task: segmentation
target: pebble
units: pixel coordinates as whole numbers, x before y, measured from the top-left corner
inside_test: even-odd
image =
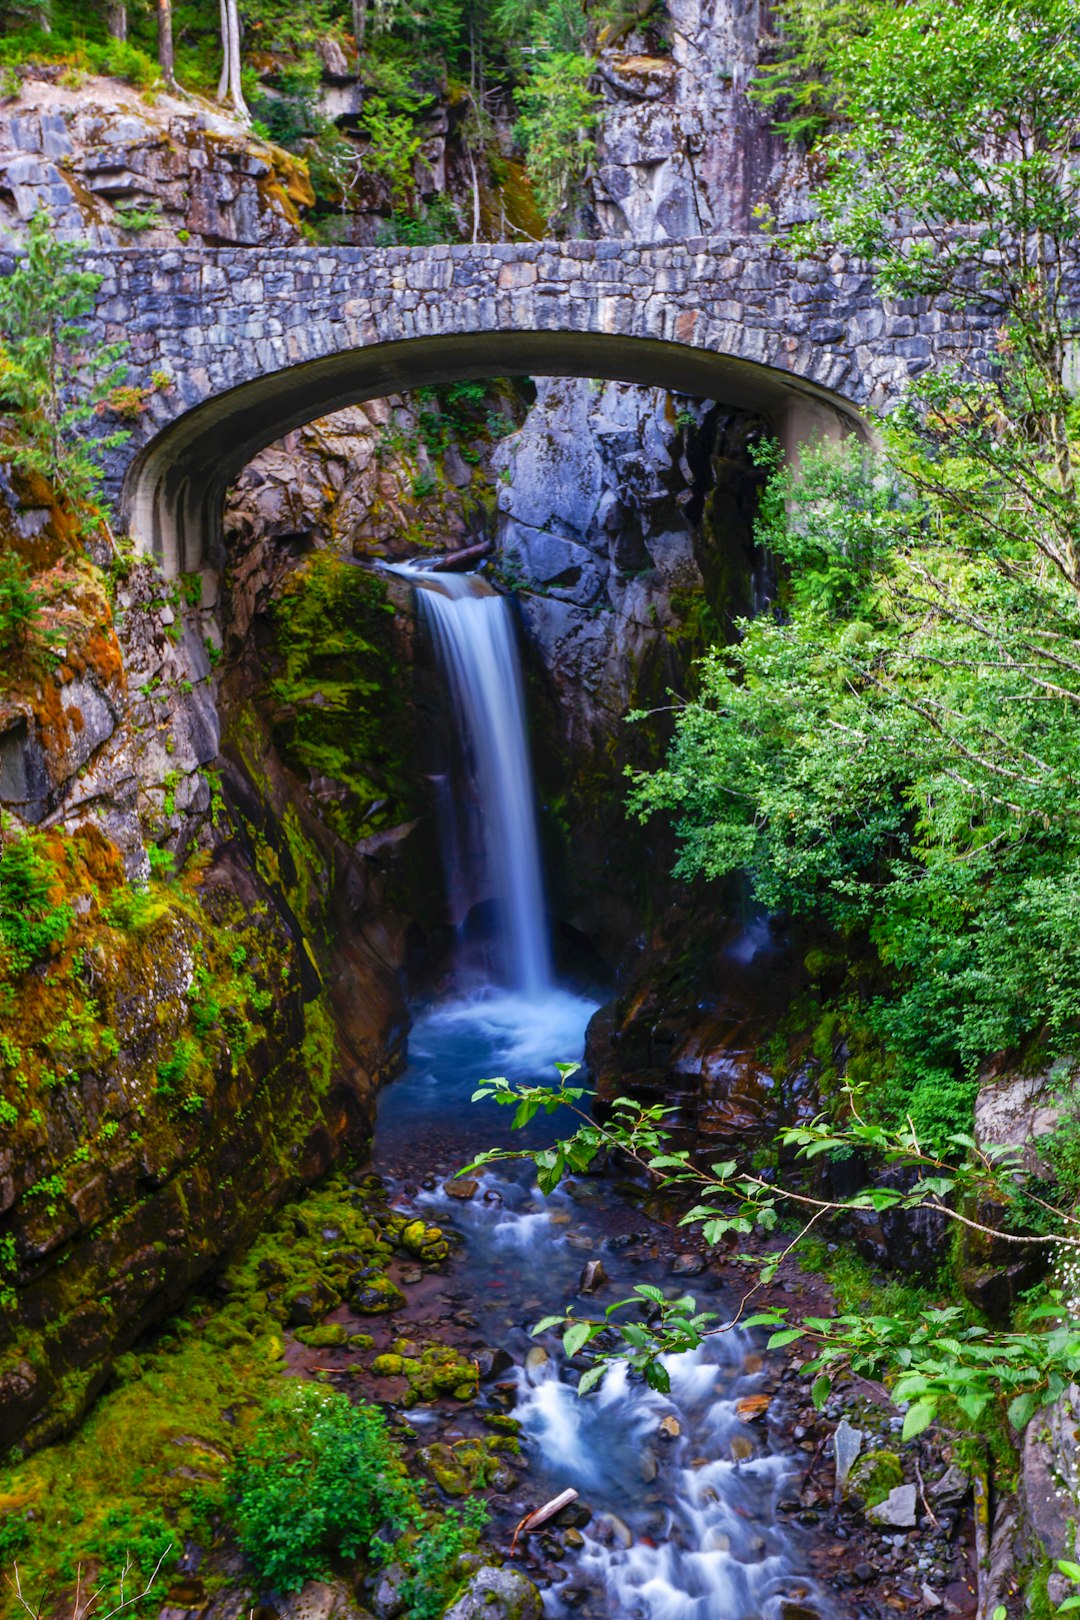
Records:
[[[673,1441],[681,1436],[682,1430],[679,1420],[669,1414],[662,1418],[659,1422],[657,1432],[660,1438],[669,1441]]]
[[[469,1179],[453,1179],[444,1183],[443,1190],[449,1197],[461,1201],[471,1200],[476,1194],[480,1185],[478,1181]]]

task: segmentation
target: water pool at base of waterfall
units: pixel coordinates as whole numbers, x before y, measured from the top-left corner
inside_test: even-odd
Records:
[[[588,1511],[570,1548],[561,1543],[545,1561],[534,1537],[524,1567],[547,1581],[544,1612],[553,1620],[576,1614],[590,1620],[776,1620],[819,1612],[815,1584],[805,1573],[798,1532],[776,1512],[776,1504],[807,1459],[785,1448],[767,1422],[740,1417],[738,1402],[774,1390],[771,1373],[750,1336],[740,1331],[717,1337],[699,1351],[668,1359],[671,1395],[659,1395],[620,1366],[609,1372],[599,1390],[583,1399],[576,1394],[578,1367],[567,1367],[557,1336],[531,1337],[533,1323],[572,1300],[581,1315],[623,1297],[636,1282],[653,1282],[675,1295],[690,1290],[723,1316],[733,1300],[707,1272],[691,1282],[671,1273],[678,1242],[603,1176],[579,1177],[544,1199],[527,1160],[486,1170],[473,1197],[464,1200],[447,1191],[447,1181],[484,1147],[513,1142],[508,1109],[469,1100],[480,1081],[498,1074],[521,1080],[553,1075],[552,1063],[580,1059],[592,1001],[556,988],[535,999],[491,989],[422,1010],[411,1032],[409,1069],[382,1095],[374,1161],[396,1201],[459,1236],[440,1296],[476,1327],[472,1344],[504,1351],[511,1363],[484,1396],[519,1420],[527,1470],[505,1504],[496,1504],[497,1528],[507,1534],[514,1518],[572,1486]],[[608,1280],[592,1299],[580,1293],[583,1266],[599,1259]],[[547,1141],[559,1126],[540,1119],[530,1127],[530,1142]]]

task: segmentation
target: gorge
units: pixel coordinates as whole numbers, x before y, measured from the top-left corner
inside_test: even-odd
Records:
[[[1076,19],[1067,0],[789,0],[377,5],[256,0],[159,8],[0,1],[0,1557],[34,1619],[136,1608],[161,1620],[568,1620],[878,1620],[895,1613],[1048,1620],[1074,1591],[1076,1305],[1076,693],[1075,131],[1080,120]],[[221,46],[244,64],[213,100]]]

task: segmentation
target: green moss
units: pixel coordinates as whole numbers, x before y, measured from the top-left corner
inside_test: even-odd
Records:
[[[334,551],[318,551],[289,578],[273,613],[278,668],[269,685],[275,740],[285,760],[304,776],[322,776],[342,785],[343,795],[327,799],[321,809],[327,824],[350,845],[380,827],[403,819],[408,795],[405,774],[397,743],[402,731],[403,687],[391,650],[390,623],[392,612],[384,581],[366,569],[352,565]]]
[[[904,1480],[903,1466],[897,1453],[881,1450],[868,1453],[859,1459],[850,1478],[849,1489],[863,1498],[865,1505],[869,1508],[876,1507],[886,1499],[894,1488],[903,1484]]]

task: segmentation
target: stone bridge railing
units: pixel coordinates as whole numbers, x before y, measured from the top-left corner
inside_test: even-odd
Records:
[[[865,269],[837,258],[796,262],[762,238],[718,238],[643,246],[613,241],[398,248],[154,249],[90,253],[83,263],[102,277],[92,324],[94,338],[129,341],[130,383],[153,390],[127,445],[107,458],[107,485],[128,526],[170,574],[220,563],[220,505],[229,482],[259,448],[297,425],[348,403],[435,381],[515,373],[594,376],[647,384],[761,410],[792,441],[883,410],[911,378],[936,359],[990,365],[992,333],[958,312],[921,303],[882,303]],[[169,385],[153,387],[154,373],[168,375]]]

